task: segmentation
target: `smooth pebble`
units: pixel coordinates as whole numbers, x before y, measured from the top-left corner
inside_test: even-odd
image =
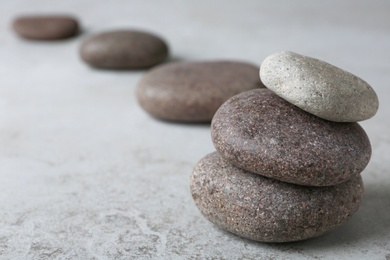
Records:
[[[75,18],[67,15],[25,15],[16,18],[12,24],[13,30],[19,35],[27,39],[38,40],[58,40],[67,38],[77,35],[79,27],[78,22]]]
[[[339,122],[355,122],[365,120],[372,117],[376,114],[379,105],[378,98],[375,92],[369,84],[360,78],[344,70],[323,61],[291,52],[286,51],[271,55],[262,62],[260,70],[260,77],[265,86],[273,91],[282,98],[304,110],[319,117],[332,121]]]
[[[168,57],[168,47],[165,41],[160,37],[150,33],[136,30],[118,30],[114,31],[109,31],[94,35],[83,42],[80,48],[80,56],[85,62],[94,67],[109,69],[142,69],[150,67],[163,62]]]
[[[371,156],[371,145],[365,132],[358,123],[338,123],[325,120],[304,111],[284,100],[267,89],[257,89],[248,91],[235,96],[223,104],[216,113],[211,124],[211,132],[214,145],[221,156],[236,166],[261,175],[287,182],[311,186],[329,186],[344,182],[360,174],[368,163]]]
[[[137,95],[138,101],[142,108],[156,118],[173,121],[188,122],[210,122],[217,109],[230,97],[247,90],[262,87],[264,87],[260,81],[258,74],[258,67],[248,63],[233,61],[208,61],[206,62],[178,62],[161,65],[151,70],[144,75],[137,86]]]
[[[190,186],[193,199],[201,213],[210,221],[224,229],[242,237],[264,242],[287,242],[301,240],[316,237],[334,229],[346,222],[358,208],[363,194],[363,183],[360,175],[356,175],[350,180],[338,185],[327,187],[309,187],[281,182],[242,170],[233,166],[222,159],[215,151],[203,158],[195,167],[191,176]]]

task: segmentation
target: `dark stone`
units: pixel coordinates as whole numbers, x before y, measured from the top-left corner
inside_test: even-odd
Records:
[[[215,151],[202,159],[195,167],[191,176],[190,184],[192,196],[201,213],[210,221],[222,228],[242,237],[265,242],[285,242],[301,240],[319,236],[338,227],[347,221],[358,208],[363,194],[363,185],[361,177],[358,173],[350,180],[338,185],[326,187],[312,187],[286,183],[275,180],[237,168],[222,159]]]
[[[79,26],[77,20],[72,17],[64,15],[33,15],[29,16],[20,16],[14,20],[12,26],[15,32],[21,36],[28,39],[39,40],[58,40],[68,38],[74,36],[78,33]]]
[[[268,88],[248,91],[235,96],[222,105],[213,118],[211,129],[213,142],[218,152],[228,161],[240,168],[272,178],[291,183],[313,186],[327,186],[342,183],[358,175],[368,164],[371,154],[371,148],[369,140],[363,129],[356,123],[338,123],[325,120],[308,113],[291,104],[274,94]]]
[[[251,64],[242,62],[228,61],[213,61],[209,62],[179,62],[161,65],[147,72],[140,81],[137,88],[137,97],[142,108],[155,117],[166,120],[186,122],[210,122],[217,109],[229,98],[244,91],[256,88],[263,87],[258,75],[259,68]]]
[[[80,48],[80,53],[81,57],[85,62],[94,67],[110,69],[141,69],[150,67],[163,62],[168,57],[168,47],[164,40],[157,36],[146,32],[131,30],[119,30],[101,33],[93,36],[83,42]]]

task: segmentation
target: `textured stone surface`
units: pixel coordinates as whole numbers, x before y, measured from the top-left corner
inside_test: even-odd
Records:
[[[367,82],[352,74],[323,61],[291,52],[281,52],[269,56],[261,63],[260,76],[262,81],[267,87],[286,100],[306,111],[324,119],[339,122],[355,122],[368,119],[375,115],[378,109],[379,104],[377,96],[375,92]]]
[[[168,47],[164,40],[158,36],[147,32],[132,30],[118,30],[114,31],[109,31],[94,35],[83,42],[80,48],[80,54],[82,59],[91,66],[102,68],[115,69],[139,69],[151,67],[162,62],[167,58],[168,52]]]
[[[233,61],[210,61],[208,62],[179,62],[162,65],[147,72],[140,81],[137,88],[137,97],[140,104],[147,112],[157,118],[174,121],[195,122],[210,122],[217,109],[229,98],[241,92],[255,88],[264,87],[259,78],[258,73],[259,68],[251,64]]]
[[[20,16],[14,19],[12,26],[15,32],[21,36],[28,39],[39,40],[57,40],[72,37],[78,33],[78,21],[74,18],[70,16],[64,15],[23,15],[25,16]]]
[[[390,171],[389,167],[390,155],[390,102],[385,102],[390,95],[390,66],[388,52],[389,47],[390,1],[378,0],[314,1],[310,0],[294,1],[263,1],[256,0],[240,1],[177,1],[169,5],[166,0],[134,0],[130,1],[80,0],[55,1],[45,0],[5,0],[0,2],[0,76],[0,259],[62,260],[69,259],[95,260],[198,259],[260,259],[275,260],[386,259],[390,254]],[[374,86],[380,100],[380,109],[373,118],[362,123],[373,147],[373,157],[362,174],[365,191],[361,207],[346,224],[321,237],[292,243],[268,244],[244,239],[217,228],[200,214],[192,199],[189,186],[189,176],[196,162],[214,149],[210,137],[210,127],[206,125],[169,124],[150,119],[137,103],[134,92],[143,71],[91,70],[80,60],[77,51],[81,38],[51,43],[19,40],[8,25],[19,14],[53,10],[71,13],[80,18],[86,33],[126,26],[141,26],[160,33],[172,44],[173,57],[188,60],[226,59],[240,59],[257,64],[275,50],[295,46],[312,56],[331,57],[333,61],[363,77]]]
[[[213,118],[211,131],[214,145],[224,158],[239,167],[261,175],[292,183],[314,186],[326,186],[341,183],[357,175],[366,167],[371,155],[371,147],[368,137],[358,123],[336,123],[319,118],[302,110],[279,97],[266,88],[244,92],[230,99],[222,105]]]
[[[319,236],[339,226],[348,220],[358,208],[363,194],[363,184],[360,175],[355,176],[350,180],[341,184],[328,187],[309,187],[285,183],[248,172],[233,166],[221,158],[215,151],[203,158],[195,167],[191,176],[190,184],[192,196],[201,213],[209,220],[222,228],[242,237],[265,242],[285,242],[301,240]]]

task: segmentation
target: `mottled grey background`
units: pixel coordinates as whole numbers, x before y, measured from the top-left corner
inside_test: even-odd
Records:
[[[192,1],[136,0],[132,1],[76,0],[62,1],[44,0],[2,0],[0,4],[0,259],[314,259],[390,259],[390,134],[389,102],[390,62],[390,1],[249,1],[197,0]],[[136,103],[134,92],[142,71],[133,72],[93,70],[82,63],[78,56],[78,46],[87,35],[104,30],[129,27],[148,30],[162,35],[169,42],[174,60],[205,60],[227,58],[243,60],[259,64],[269,54],[283,50],[289,50],[325,60],[360,76],[372,85],[379,95],[380,107],[378,114],[372,119],[362,123],[372,141],[373,153],[371,162],[363,173],[366,192],[361,208],[349,222],[337,231],[313,240],[284,244],[265,244],[248,241],[220,230],[204,219],[195,207],[189,192],[189,175],[195,163],[206,154],[214,150],[211,140],[209,127],[205,125],[183,125],[160,122],[149,117]],[[14,15],[28,12],[63,12],[75,14],[81,21],[84,32],[78,38],[52,43],[22,41],[13,34],[9,26]]]

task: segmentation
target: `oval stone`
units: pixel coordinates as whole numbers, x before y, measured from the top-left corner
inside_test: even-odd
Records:
[[[371,156],[371,145],[365,132],[358,123],[337,123],[322,119],[306,112],[293,105],[266,89],[257,89],[248,91],[235,96],[224,103],[216,113],[211,124],[212,140],[218,152],[227,160],[236,166],[261,175],[291,183],[312,186],[329,186],[344,182],[359,174],[367,165]]]
[[[248,172],[233,166],[222,159],[215,151],[203,158],[195,167],[191,176],[190,185],[192,196],[199,210],[208,220],[222,228],[239,236],[258,241],[267,242],[287,242],[301,240],[319,236],[338,227],[347,221],[358,208],[363,194],[363,183],[360,175],[356,175],[350,180],[338,185],[326,187],[311,187],[285,183]]]
[[[265,86],[273,91],[284,99],[306,111],[317,116],[331,121],[340,122],[355,122],[365,120],[374,116],[378,109],[379,103],[378,98],[375,92],[369,84],[360,78],[348,72],[323,61],[291,52],[281,52],[272,55],[266,58],[261,65],[260,72],[261,79]]]
[[[85,62],[94,67],[110,69],[141,69],[150,67],[163,62],[168,57],[168,47],[164,40],[157,36],[146,32],[131,30],[119,30],[115,31],[104,32],[93,36],[83,42],[80,48],[80,56]]]
[[[217,109],[229,98],[241,92],[255,88],[264,87],[259,79],[258,72],[259,68],[251,64],[234,61],[210,61],[206,62],[178,62],[166,64],[154,68],[145,74],[138,84],[136,93],[140,106],[153,116],[160,119],[185,122],[210,122]]]
[[[64,15],[33,15],[29,16],[20,16],[14,20],[12,26],[15,32],[21,36],[28,39],[39,40],[57,40],[67,38],[74,36],[78,33],[78,23],[76,19],[72,17]]]

